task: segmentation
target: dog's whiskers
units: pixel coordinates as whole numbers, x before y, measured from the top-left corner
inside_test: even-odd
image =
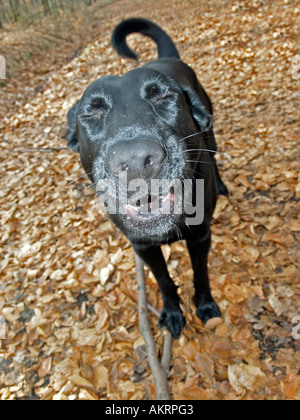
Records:
[[[190,167],[190,169],[187,169],[186,174],[186,176],[190,178],[190,176],[193,176],[195,174],[200,175],[202,177],[206,176],[202,173],[198,171],[194,170],[193,171]]]
[[[186,160],[186,162],[191,163],[195,163],[208,164],[212,164],[212,162],[208,162],[197,160]]]
[[[95,183],[93,183],[91,184],[85,188],[82,192],[82,193],[87,190],[96,186],[98,184]]]
[[[87,175],[92,175],[92,173],[87,174],[85,173],[83,174],[74,180],[67,184],[67,186],[69,186],[76,182],[78,180],[82,178]]]
[[[209,131],[210,130],[204,130],[206,131],[202,131],[195,133],[191,134],[179,140],[180,141],[182,141],[195,136],[198,135],[203,134]]]
[[[209,149],[186,149],[188,150],[184,150],[184,153],[192,152],[193,151],[200,151],[214,153],[218,153],[217,151]]]

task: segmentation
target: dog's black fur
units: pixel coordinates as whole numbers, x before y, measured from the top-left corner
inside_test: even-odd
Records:
[[[179,336],[185,323],[175,285],[170,277],[159,245],[173,242],[182,239],[186,240],[194,271],[195,301],[198,316],[204,323],[210,318],[220,316],[220,312],[211,295],[207,267],[208,254],[211,242],[210,223],[218,194],[227,194],[227,189],[221,180],[213,153],[217,148],[212,127],[212,106],[208,96],[198,81],[192,69],[180,60],[179,54],[173,42],[161,28],[148,20],[132,18],[121,22],[113,32],[112,44],[119,54],[132,58],[137,58],[126,44],[126,36],[131,33],[138,32],[148,36],[158,44],[159,59],[129,72],[123,76],[107,76],[93,82],[68,114],[69,130],[67,136],[68,146],[74,150],[79,151],[84,169],[93,183],[105,178],[116,179],[117,171],[126,171],[130,180],[138,177],[150,182],[151,178],[171,179],[204,179],[205,188],[204,199],[205,211],[203,223],[197,226],[187,226],[185,214],[179,216],[174,214],[144,217],[129,211],[125,214],[110,215],[112,219],[129,239],[135,251],[151,269],[157,280],[163,298],[164,306],[159,322],[160,327],[166,326],[175,338]]]

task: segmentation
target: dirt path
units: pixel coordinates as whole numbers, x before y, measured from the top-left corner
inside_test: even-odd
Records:
[[[127,240],[105,219],[96,212],[96,200],[83,173],[78,155],[67,150],[61,137],[67,111],[93,79],[109,74],[121,74],[136,66],[135,62],[118,58],[109,45],[111,31],[122,18],[142,15],[161,24],[177,44],[183,60],[191,65],[213,100],[215,111],[215,127],[220,152],[218,156],[221,171],[230,191],[230,196],[219,200],[213,223],[213,245],[210,257],[210,273],[214,295],[222,311],[222,319],[204,326],[197,320],[192,302],[192,273],[184,243],[163,247],[172,276],[180,288],[187,324],[181,337],[174,344],[170,384],[175,399],[300,399],[300,343],[296,316],[300,316],[299,255],[299,207],[300,189],[299,166],[299,78],[294,60],[297,54],[297,22],[300,12],[295,1],[188,1],[124,0],[107,7],[106,17],[99,22],[96,32],[99,36],[84,48],[79,57],[52,71],[43,81],[43,90],[29,95],[26,104],[22,98],[23,89],[40,86],[40,79],[28,70],[28,82],[6,87],[8,108],[1,107],[1,169],[0,212],[1,219],[0,336],[0,399],[136,399],[153,398],[153,385],[144,357],[143,344],[139,334],[136,307],[136,287],[133,255]],[[131,36],[130,43],[140,54],[141,64],[157,56],[153,43],[139,36]],[[155,306],[161,305],[155,279],[148,275],[149,301]],[[152,318],[153,330],[157,331],[157,320]]]

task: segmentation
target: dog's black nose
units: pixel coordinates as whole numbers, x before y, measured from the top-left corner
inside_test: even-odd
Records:
[[[139,179],[141,178],[147,181],[151,179],[155,179],[161,172],[163,163],[166,157],[165,151],[161,145],[154,141],[148,140],[137,140],[119,143],[111,148],[108,153],[108,166],[112,175],[119,175],[120,172],[127,171],[127,178],[128,182],[134,179]]]

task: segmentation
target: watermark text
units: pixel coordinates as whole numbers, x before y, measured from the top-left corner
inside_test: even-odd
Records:
[[[120,215],[129,215],[137,217],[146,215],[150,216],[169,215],[185,215],[185,220],[188,225],[200,225],[204,219],[204,180],[200,179],[193,181],[189,179],[182,180],[178,179],[171,180],[163,179],[152,179],[148,182],[143,179],[134,179],[127,183],[127,171],[120,172],[118,182],[108,178],[99,180],[96,188],[99,198],[100,205],[96,207],[101,214]]]

